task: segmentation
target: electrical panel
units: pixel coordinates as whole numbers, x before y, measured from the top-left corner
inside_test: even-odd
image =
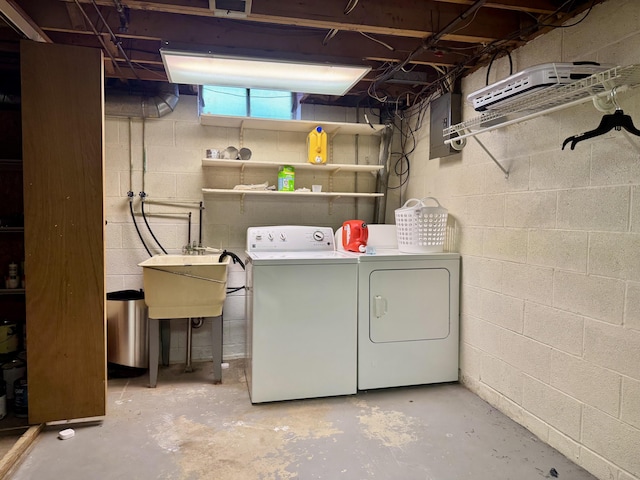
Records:
[[[446,93],[441,96],[430,103],[430,140],[429,159],[440,158],[455,154],[459,152],[449,145],[444,142],[443,130],[451,126],[461,122],[461,94]]]

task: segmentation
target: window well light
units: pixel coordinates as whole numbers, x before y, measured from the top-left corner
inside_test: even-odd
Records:
[[[372,69],[367,66],[348,66],[328,64],[294,62],[225,56],[207,53],[190,52],[162,49],[160,51],[168,78],[171,83],[206,85],[234,86],[243,87],[340,96],[346,93]]]

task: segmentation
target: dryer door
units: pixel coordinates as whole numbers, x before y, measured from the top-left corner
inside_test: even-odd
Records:
[[[423,269],[374,270],[369,277],[370,286],[369,311],[369,334],[371,342],[380,343],[438,339],[446,338],[450,331],[450,311],[449,271],[444,268],[427,268]]]

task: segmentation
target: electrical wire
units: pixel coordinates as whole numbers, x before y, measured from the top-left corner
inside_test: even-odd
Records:
[[[531,25],[515,31],[503,38],[489,43],[459,63],[449,69],[446,74],[442,75],[416,92],[412,92],[414,100],[413,105],[429,98],[446,84],[452,86],[458,77],[463,74],[467,66],[488,54],[493,54],[498,50],[508,51],[507,44],[513,40],[527,35],[541,27],[562,28],[568,28],[583,22],[590,14],[597,0],[592,0],[591,5],[584,16],[580,20],[569,25],[560,26],[545,23],[550,19],[561,13],[566,6],[573,4],[576,0],[568,0],[553,12]],[[455,20],[436,35],[427,40],[431,40],[436,37],[431,46],[427,47],[427,42],[420,48],[413,51],[404,61],[399,63],[400,69],[407,64],[422,50],[433,46],[443,36],[446,29],[452,26]],[[373,83],[382,83],[396,72],[387,70],[384,74],[379,75]],[[368,93],[376,92],[377,86],[369,86]],[[379,94],[371,97],[380,102]],[[386,95],[382,104],[389,99]],[[472,49],[477,47],[468,47]]]
[[[595,5],[595,0],[592,0],[591,4],[583,17],[579,20],[569,25],[558,25],[550,24],[538,23],[539,26],[557,28],[568,28],[573,27],[581,23],[588,17],[592,10]],[[537,18],[530,12],[524,12],[532,16],[537,22]]]
[[[359,0],[349,0],[348,4],[347,5],[344,10],[344,15],[348,15],[349,14],[355,9],[357,5]]]
[[[383,46],[389,50],[391,51],[395,51],[395,48],[388,44],[382,41],[377,39],[370,35],[364,32],[360,31],[357,33],[359,33],[365,37]]]
[[[338,29],[330,29],[322,41],[322,45],[325,46],[327,45],[332,38],[334,38],[339,31]]]
[[[513,62],[511,52],[505,49],[498,49],[491,58],[487,68],[486,77],[486,81],[485,85],[489,85],[489,77],[491,68],[493,64],[500,52],[504,52],[508,55],[510,69],[509,71],[509,75],[513,75]]]

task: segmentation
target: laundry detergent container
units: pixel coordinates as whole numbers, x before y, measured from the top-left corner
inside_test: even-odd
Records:
[[[144,292],[136,290],[124,290],[107,293],[107,358],[109,362],[125,366],[137,368],[148,368],[148,313],[144,298]]]

